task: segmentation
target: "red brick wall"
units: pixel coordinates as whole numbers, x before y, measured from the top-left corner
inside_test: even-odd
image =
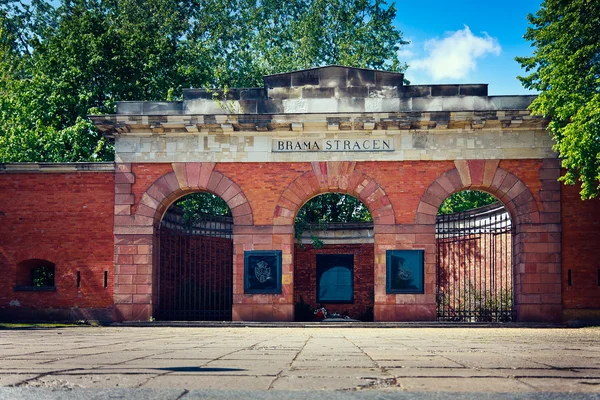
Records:
[[[328,312],[335,312],[346,315],[352,318],[360,318],[373,309],[374,301],[374,245],[370,244],[343,244],[329,245],[316,249],[311,245],[306,245],[303,250],[299,245],[295,245],[294,285],[294,302],[298,304],[301,296],[305,303],[310,305],[313,310],[319,305],[324,306]],[[316,274],[316,254],[354,254],[354,269],[353,273],[354,283],[354,300],[352,304],[339,304],[317,303],[316,296],[317,279]]]
[[[423,194],[435,179],[445,172],[454,168],[453,161],[435,161],[421,162],[417,161],[395,162],[385,162],[356,162],[356,169],[374,179],[385,191],[390,198],[395,214],[396,223],[414,224],[417,208]],[[214,169],[220,172],[239,185],[251,204],[255,225],[272,225],[275,207],[282,193],[293,181],[304,173],[313,169],[310,163],[217,163]],[[541,186],[538,172],[542,165],[542,160],[505,160],[500,162],[499,167],[514,174],[527,185],[538,203]],[[156,164],[132,164],[132,171],[135,175],[135,181],[131,191],[134,195],[134,204],[138,203],[142,195],[156,179],[173,170],[171,164],[154,163]]]
[[[600,265],[600,199],[582,201],[579,195],[579,188],[575,186],[568,186],[562,185],[561,195],[562,213],[562,276],[563,306],[565,310],[575,310],[596,309],[597,313],[596,317],[600,319],[600,288],[598,284]],[[577,319],[583,316],[582,312],[566,311],[565,319]],[[568,286],[568,269],[572,270],[572,286]]]
[[[44,308],[64,309],[73,307],[86,308],[107,308],[113,304],[113,223],[114,173],[82,173],[0,174],[0,252],[5,256],[0,258],[0,315],[27,316],[25,310]],[[16,264],[29,259],[45,259],[55,264],[56,292],[36,292],[14,291],[17,278]],[[81,288],[76,287],[76,271],[81,272]],[[108,288],[104,288],[104,271],[108,271]]]
[[[234,228],[234,319],[292,319],[294,299],[293,267],[294,263],[293,218],[302,205],[314,195],[329,191],[345,191],[356,196],[368,206],[374,218],[374,305],[376,318],[380,320],[430,320],[435,317],[435,212],[442,199],[454,191],[468,188],[488,190],[504,201],[516,224],[514,284],[520,319],[525,320],[555,320],[562,310],[560,252],[560,187],[556,181],[559,172],[557,160],[462,160],[456,161],[273,163],[233,163],[117,164],[117,173],[1,174],[0,181],[0,248],[5,260],[0,259],[0,269],[8,279],[0,281],[0,307],[5,307],[13,299],[27,307],[105,307],[115,303],[120,319],[147,319],[152,313],[153,226],[176,197],[197,190],[215,191],[230,204],[236,224]],[[425,295],[385,294],[385,251],[392,249],[425,249]],[[271,249],[283,251],[282,295],[247,295],[243,293],[243,251]],[[592,255],[573,269],[576,283],[586,267],[587,285],[597,281],[592,264],[598,255],[591,244],[581,245],[581,240],[593,240],[585,232],[595,231],[596,206],[583,206],[581,215],[563,205],[567,226],[563,234],[565,249],[579,248],[563,260],[564,265],[574,265],[574,256],[586,251]],[[15,264],[28,258],[43,258],[56,264],[58,289],[55,293],[14,293]],[[594,295],[568,295],[564,306],[575,304],[579,307],[597,307]],[[109,289],[101,288],[103,270],[109,270]],[[79,269],[82,274],[82,289],[75,288],[75,273]],[[577,195],[566,191],[562,196],[569,205]],[[112,293],[113,254],[115,263],[115,297]],[[569,217],[583,223],[568,222]]]

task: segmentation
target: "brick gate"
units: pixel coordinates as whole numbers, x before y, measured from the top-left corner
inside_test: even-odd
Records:
[[[600,250],[589,244],[600,231],[597,200],[582,204],[573,188],[560,187],[560,165],[545,127],[548,122],[526,111],[534,96],[487,96],[487,85],[404,85],[403,74],[333,66],[264,77],[263,88],[219,90],[185,89],[182,102],[120,102],[115,115],[91,116],[98,129],[115,142],[116,160],[112,171],[93,171],[97,167],[2,164],[0,200],[0,270],[14,278],[19,264],[29,259],[43,259],[56,265],[56,292],[15,292],[16,278],[0,283],[0,311],[7,315],[17,307],[37,310],[55,307],[65,310],[106,310],[117,320],[146,320],[154,315],[156,302],[156,232],[167,208],[177,199],[190,192],[205,191],[218,195],[229,205],[233,215],[232,320],[285,321],[294,320],[294,218],[303,204],[320,193],[345,192],[363,201],[373,217],[373,305],[375,321],[436,320],[435,224],[438,207],[445,198],[459,190],[476,189],[493,194],[505,205],[514,224],[514,288],[517,319],[523,321],[559,321],[565,316],[595,316],[600,299],[595,262]],[[95,223],[92,227],[100,239],[94,245],[101,256],[89,257],[74,246],[55,245],[61,236],[49,235],[57,218],[74,221],[109,206],[114,224]],[[409,294],[389,289],[386,253],[414,249],[423,253],[423,292]],[[254,251],[272,251],[278,288],[267,293],[248,290],[246,257]],[[73,222],[62,229],[76,244],[87,239]],[[581,264],[566,254],[560,243],[567,241],[571,249],[586,249]],[[27,207],[41,208],[46,218],[23,220]],[[29,202],[18,205],[10,199],[16,192]],[[106,176],[111,188],[92,182],[99,176]],[[41,191],[57,197],[32,195]],[[81,271],[81,286],[74,278]],[[102,287],[104,270],[108,287]],[[576,290],[585,284],[585,294]],[[577,215],[586,216],[574,224]]]

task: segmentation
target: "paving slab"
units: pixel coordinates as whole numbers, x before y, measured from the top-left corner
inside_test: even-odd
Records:
[[[581,379],[577,378],[573,379],[563,379],[559,380],[548,378],[520,378],[519,381],[524,383],[533,387],[538,391],[551,392],[576,393],[596,393],[600,398],[600,379]]]
[[[105,374],[90,373],[86,374],[55,374],[48,376],[40,377],[29,381],[19,386],[22,387],[39,387],[62,388],[104,388],[108,387],[121,388],[135,388],[139,387],[158,374]]]
[[[148,381],[141,387],[146,388],[182,388],[187,390],[204,389],[220,389],[243,388],[247,390],[258,390],[265,391],[269,389],[275,377],[255,376],[225,376],[221,375],[217,377],[212,376],[180,375],[170,374],[168,375],[159,376]]]
[[[408,378],[397,378],[399,388],[406,391],[412,391],[425,392],[429,391],[442,392],[498,392],[496,393],[532,392],[536,391],[536,388],[518,380],[509,378],[491,377],[462,377],[461,379],[451,378],[442,378],[438,377],[432,378],[417,378],[412,377]]]
[[[128,398],[213,398],[243,398],[240,393],[249,393],[250,398],[294,398],[372,398],[385,399],[410,394],[412,399],[457,397],[481,400],[487,398],[537,398],[542,399],[565,398],[600,399],[600,328],[567,329],[542,328],[437,328],[428,326],[404,328],[308,328],[262,327],[256,324],[251,327],[84,327],[54,329],[1,331],[0,339],[0,398],[18,398],[39,400],[61,398],[109,398],[123,394]]]

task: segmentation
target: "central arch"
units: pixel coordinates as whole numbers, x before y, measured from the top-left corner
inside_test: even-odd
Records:
[[[320,313],[319,318],[341,317],[364,321],[372,321],[374,306],[374,243],[372,218],[365,205],[354,197],[346,194],[328,192],[314,197],[302,206],[294,226],[296,242],[294,246],[294,296],[296,321],[311,321],[315,318],[313,310],[324,307],[327,313]]]
[[[373,219],[374,225],[391,225],[395,223],[394,211],[391,203],[383,188],[371,177],[355,169],[357,162],[313,162],[311,171],[306,172],[289,184],[280,197],[274,211],[274,225],[293,225],[296,215],[305,203],[317,195],[329,192],[338,192],[352,195],[362,202],[369,210]]]
[[[274,215],[273,224],[292,232],[296,215],[304,204],[317,195],[330,192],[336,192],[348,194],[356,198],[366,206],[370,213],[373,220],[374,252],[373,260],[375,304],[377,307],[378,293],[385,290],[385,258],[377,255],[386,244],[386,234],[394,230],[395,220],[395,215],[393,207],[384,189],[375,179],[356,169],[357,162],[333,162],[311,162],[311,169],[292,181],[282,193],[274,209]],[[290,246],[283,267],[293,271],[294,263],[293,246]],[[294,298],[294,283],[292,278],[282,286],[284,291]]]

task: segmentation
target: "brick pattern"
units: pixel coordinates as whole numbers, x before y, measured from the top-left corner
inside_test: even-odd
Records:
[[[294,313],[293,308],[293,292],[294,288],[293,273],[293,226],[234,226],[234,266],[233,281],[234,289],[232,315],[232,320],[253,321],[292,321]],[[244,251],[252,250],[282,250],[282,294],[244,294]]]
[[[600,319],[600,248],[599,244],[600,226],[600,199],[581,200],[578,186],[568,186],[562,185],[561,192],[562,217],[561,221],[562,227],[562,271],[561,282],[562,290],[563,320]],[[568,276],[570,269],[572,285],[569,287]]]
[[[443,174],[427,189],[417,210],[415,222],[423,224],[435,224],[435,215],[442,201],[454,192],[467,189],[483,190],[493,195],[502,201],[511,215],[515,229],[515,236],[513,252],[514,260],[514,277],[515,305],[518,319],[525,321],[559,321],[561,292],[560,283],[560,216],[555,211],[560,209],[560,186],[556,180],[559,176],[558,159],[544,159],[537,170],[537,179],[540,183],[537,195],[541,208],[526,184],[514,174],[501,168],[497,160],[455,160],[455,168]]]
[[[548,161],[534,160],[521,161],[463,160],[455,162],[337,162],[246,164],[201,164],[199,174],[210,168],[223,177],[204,174],[203,184],[192,188],[189,181],[196,181],[195,172],[190,173],[186,164],[173,164],[172,171],[160,177],[156,173],[165,173],[166,167],[162,164],[137,166],[145,183],[134,182],[132,186],[137,205],[136,216],[148,217],[156,223],[164,210],[173,200],[190,190],[216,191],[230,201],[236,197],[238,186],[247,200],[247,205],[231,203],[241,211],[252,210],[251,214],[238,213],[234,233],[234,295],[233,320],[293,320],[294,288],[293,220],[300,207],[312,197],[325,192],[344,192],[359,198],[370,210],[374,218],[374,310],[376,320],[435,320],[435,214],[442,200],[455,191],[469,188],[487,190],[505,202],[518,226],[531,230],[553,228],[539,221],[554,217],[543,207],[553,207],[544,204],[552,199],[552,182],[543,183],[539,175],[551,178],[542,166],[553,166]],[[425,249],[425,294],[417,295],[386,294],[385,251],[394,249]],[[243,252],[249,250],[283,250],[283,274],[282,295],[247,295],[243,293]],[[532,298],[520,297],[524,318],[540,318],[541,303],[524,303]],[[224,176],[228,186],[230,181],[235,181],[234,191],[218,186]],[[143,219],[146,229],[142,235],[151,235],[154,229],[149,220]],[[150,241],[152,236],[143,239],[137,232],[127,237]],[[542,240],[523,236],[522,242]],[[530,286],[519,286],[518,290],[533,290]],[[132,304],[128,293],[125,299],[128,306]],[[164,198],[154,192],[160,187]],[[515,260],[522,251],[515,249]],[[147,303],[144,313],[152,312]],[[144,264],[144,270],[150,270],[150,264]],[[552,296],[544,296],[544,301],[552,300]]]
[[[275,225],[293,225],[294,220],[297,213],[306,201],[322,193],[333,192],[347,193],[361,200],[370,211],[375,225],[390,225],[395,223],[394,211],[389,199],[382,187],[374,180],[365,174],[355,169],[357,162],[312,162],[312,171],[305,173],[292,182],[283,192],[275,209],[273,223]]]
[[[595,201],[581,203],[575,189],[562,187],[555,181],[561,172],[556,159],[532,159],[527,160],[385,161],[345,162],[116,164],[116,172],[9,173],[0,176],[0,271],[9,278],[0,281],[0,309],[16,299],[24,307],[110,307],[114,302],[118,319],[145,319],[151,315],[155,292],[153,272],[153,236],[162,214],[173,201],[190,192],[201,190],[213,192],[226,199],[234,214],[234,319],[257,320],[292,320],[294,300],[294,263],[293,220],[300,207],[313,196],[326,192],[339,191],[356,196],[367,205],[374,217],[374,310],[376,320],[431,320],[435,318],[435,215],[442,200],[455,191],[470,188],[493,193],[506,204],[515,225],[514,256],[514,279],[518,316],[522,320],[558,320],[562,310],[598,310],[596,253],[597,209]],[[425,295],[388,295],[385,291],[385,253],[387,249],[425,249]],[[276,295],[247,295],[243,293],[243,251],[280,249],[283,254],[283,293]],[[41,258],[53,262],[57,269],[57,293],[13,292],[17,263],[30,258]],[[75,289],[75,273],[79,269],[82,274],[82,290]],[[572,269],[574,287],[566,286],[567,269]],[[102,288],[102,274],[109,271],[109,288]]]
[[[294,303],[299,302],[301,296],[303,301],[314,309],[319,305],[325,306],[329,312],[337,312],[353,318],[359,318],[369,312],[374,307],[374,288],[373,244],[343,244],[329,245],[316,249],[309,245],[305,245],[305,249],[295,244],[294,286]],[[317,303],[317,279],[316,254],[354,254],[354,267],[353,271],[354,283],[354,301],[350,304],[339,304]]]
[[[112,223],[114,188],[114,176],[112,172],[69,172],[65,173],[29,173],[0,175],[0,277],[0,316],[21,318],[47,315],[42,310],[54,310],[56,315],[77,315],[81,318],[99,319],[110,318],[110,309],[113,303],[113,250]],[[55,264],[56,292],[27,292],[14,290],[18,277],[17,264],[30,259],[43,259]],[[77,288],[76,279],[77,270],[81,275],[81,286]],[[104,287],[104,271],[108,272],[108,288]],[[102,317],[94,314],[94,310],[101,310]]]
[[[135,196],[133,190],[136,180],[131,164],[116,164],[115,185],[120,185],[120,193],[115,193],[114,238],[115,252],[115,290],[114,300],[117,313],[116,318],[120,320],[146,320],[153,314],[152,304],[156,304],[156,282],[153,272],[153,262],[154,234],[166,209],[177,199],[189,193],[197,191],[208,191],[221,197],[230,206],[233,216],[235,226],[253,225],[252,211],[246,197],[238,185],[215,169],[215,163],[171,163],[171,171],[160,176],[149,186],[143,194]],[[165,165],[158,165],[157,170],[165,172]],[[131,206],[135,204],[135,211]]]

